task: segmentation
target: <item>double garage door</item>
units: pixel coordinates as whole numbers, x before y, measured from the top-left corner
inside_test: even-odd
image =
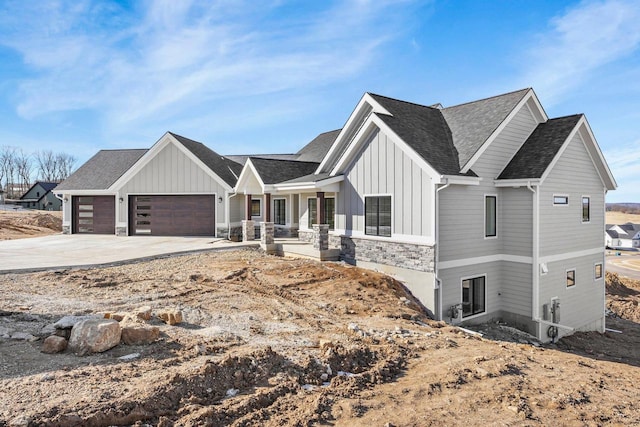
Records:
[[[149,195],[129,196],[129,229],[131,235],[180,236],[215,236],[215,197],[198,195],[173,196]]]
[[[215,236],[215,196],[192,195],[180,196],[139,195],[129,197],[129,235],[183,236]],[[82,234],[115,234],[115,211],[116,205],[114,196],[79,196],[73,198],[73,233]]]

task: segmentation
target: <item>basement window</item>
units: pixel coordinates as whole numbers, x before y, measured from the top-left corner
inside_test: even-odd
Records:
[[[463,318],[478,314],[485,312],[485,276],[478,277],[472,278],[462,280],[462,298]]]

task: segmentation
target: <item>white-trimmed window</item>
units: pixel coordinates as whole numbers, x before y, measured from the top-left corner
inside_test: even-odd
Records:
[[[594,267],[594,276],[595,280],[602,279],[603,275],[603,263],[596,263]]]
[[[484,214],[485,220],[485,238],[492,238],[497,237],[497,195],[485,195],[485,210]]]
[[[317,199],[314,197],[312,197],[307,199],[308,204],[307,208],[308,220],[308,228],[311,229],[313,224],[316,223],[317,213],[317,207],[316,203]]]
[[[392,205],[391,200],[391,196],[365,196],[365,234],[376,236],[391,237]]]
[[[335,226],[335,198],[324,198],[325,208],[324,212],[325,216],[325,221],[329,226],[329,230],[334,230]],[[313,197],[308,199],[308,228],[312,230],[312,225],[316,222],[317,214],[317,198]]]
[[[590,222],[590,197],[588,196],[582,196],[582,223],[586,223]]]
[[[484,276],[462,279],[462,313],[463,318],[486,312],[486,276]]]
[[[566,270],[566,286],[567,288],[574,287],[576,283],[576,270],[574,269],[570,269]]]
[[[565,206],[569,204],[569,197],[566,195],[554,195],[553,198],[553,204],[556,206]]]
[[[286,199],[274,199],[274,223],[280,225],[286,225]]]
[[[252,199],[251,202],[251,215],[254,216],[260,216],[261,214],[261,200],[259,199]]]

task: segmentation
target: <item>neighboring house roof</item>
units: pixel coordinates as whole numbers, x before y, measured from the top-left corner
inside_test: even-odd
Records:
[[[619,238],[619,233],[617,231],[613,230],[606,230],[606,232],[610,237],[615,238]]]
[[[201,143],[181,136],[171,132],[167,132],[170,134],[197,157],[217,175],[232,187],[235,185],[242,169],[242,165],[217,153]]]
[[[580,114],[551,119],[544,123],[539,124],[515,155],[499,176],[498,179],[514,179],[541,178],[570,134],[573,130],[583,115]]]
[[[21,199],[25,199],[28,194],[37,186],[39,186],[43,189],[43,193],[41,197],[37,196],[35,196],[39,198],[38,199],[31,197],[30,199],[36,200],[40,200],[40,198],[44,197],[44,195],[54,189],[59,184],[55,182],[36,181],[20,198]]]
[[[314,162],[306,162],[252,157],[251,162],[255,168],[264,184],[274,184],[293,179],[313,173],[317,168],[320,163]]]
[[[75,190],[106,190],[139,160],[148,150],[146,149],[129,149],[127,150],[101,150],[84,164],[74,173],[56,187],[56,191]]]
[[[296,160],[299,156],[296,154],[252,154],[248,155],[223,155],[228,159],[240,164],[244,166],[249,158],[256,157],[267,159],[290,160]]]
[[[448,125],[452,136],[453,143],[456,148],[460,169],[471,159],[476,152],[501,124],[531,88],[527,88],[516,91],[492,97],[445,108],[440,110]]]
[[[296,153],[297,160],[301,161],[314,162],[320,163],[325,156],[340,133],[341,129],[337,129],[332,131],[321,133]]]
[[[445,175],[459,175],[461,169],[458,159],[458,153],[453,143],[452,134],[442,113],[439,109],[398,100],[370,93],[373,98],[393,116],[379,113],[374,113],[381,119],[406,143],[412,148],[438,172]]]

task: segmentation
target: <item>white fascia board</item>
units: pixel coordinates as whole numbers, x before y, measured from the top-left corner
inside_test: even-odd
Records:
[[[533,100],[535,105],[540,109],[539,113],[546,121],[547,117],[532,89],[529,89],[525,95],[487,139],[463,167],[460,173],[465,173],[469,171],[477,161],[484,153],[497,137],[501,134],[504,129],[518,113],[523,108],[528,108],[527,105],[529,100]]]
[[[58,194],[70,196],[78,196],[99,195],[106,195],[111,196],[111,195],[115,196],[117,193],[108,189],[94,190],[88,189],[83,190],[65,190],[55,193]]]
[[[453,175],[441,175],[440,180],[435,183],[440,184],[465,185],[471,185],[478,186],[483,179],[480,177],[476,177]]]
[[[344,180],[344,175],[339,175],[318,181],[312,182],[282,183],[283,184],[274,184],[273,188],[278,191],[294,191],[315,190],[328,192],[339,191],[336,189],[340,186],[338,184]]]
[[[494,187],[527,187],[528,185],[535,186],[540,185],[540,179],[536,178],[537,179],[512,179],[494,180]]]
[[[423,170],[429,175],[432,180],[438,182],[441,176],[429,163],[404,141],[382,120],[375,114],[371,114],[356,136],[352,140],[348,149],[343,154],[339,161],[330,173],[332,175],[336,175],[338,172],[346,170],[349,164],[359,149],[362,141],[366,140],[372,130],[376,127],[387,135],[387,137],[395,144],[413,161]]]
[[[372,108],[372,112],[376,112],[392,116],[390,112],[381,106],[369,93],[365,93],[360,100],[352,112],[344,126],[336,139],[325,156],[315,172],[316,174],[323,170],[325,165],[335,152],[339,146],[350,142],[344,140],[351,130],[353,126],[358,126],[355,122],[359,116],[360,111],[368,105]]]
[[[261,187],[263,194],[265,191],[265,185],[259,174],[255,168],[250,158],[248,158],[241,172],[235,187],[233,189],[236,193],[247,194],[245,181],[247,181],[252,174],[256,179]]]
[[[546,179],[564,153],[574,137],[575,137],[584,119],[584,116],[582,116],[563,143],[562,145],[542,175],[540,179],[541,185]]]
[[[232,187],[228,184],[198,158],[174,137],[167,131],[141,158],[114,183],[108,189],[117,193],[132,177],[139,172],[163,149],[169,144],[172,143],[191,160],[199,166],[205,173],[218,182],[227,191],[231,191]]]
[[[617,183],[607,163],[594,135],[585,115],[581,119],[582,125],[589,137],[589,143],[597,155],[597,159],[594,159],[590,149],[586,146],[587,142],[583,140],[588,153],[592,160],[607,190],[615,190],[617,187]],[[602,172],[600,171],[604,172],[604,177]]]

